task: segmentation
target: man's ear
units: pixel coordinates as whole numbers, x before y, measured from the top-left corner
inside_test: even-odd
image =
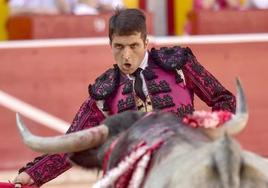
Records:
[[[149,39],[147,37],[144,42],[145,46],[145,48],[147,48],[149,43]]]

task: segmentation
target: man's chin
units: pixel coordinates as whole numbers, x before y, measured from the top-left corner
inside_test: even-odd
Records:
[[[132,69],[120,69],[122,73],[127,74],[125,75],[131,74],[135,71]]]

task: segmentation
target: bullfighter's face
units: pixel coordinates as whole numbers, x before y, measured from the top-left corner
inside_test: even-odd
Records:
[[[125,74],[130,74],[134,73],[137,68],[139,67],[143,60],[147,49],[148,41],[143,39],[141,36],[141,33],[135,33],[131,35],[126,35],[122,36],[118,35],[114,35],[111,42],[111,46],[113,55],[115,60],[121,71]]]

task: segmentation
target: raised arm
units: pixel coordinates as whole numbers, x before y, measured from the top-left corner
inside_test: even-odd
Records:
[[[187,60],[183,67],[182,66],[182,70],[184,74],[187,86],[194,91],[195,94],[209,106],[212,107],[212,111],[219,110],[226,110],[231,112],[234,113],[236,104],[235,96],[229,91],[208,71],[199,63],[189,48],[186,48],[187,52],[188,50],[187,56]]]

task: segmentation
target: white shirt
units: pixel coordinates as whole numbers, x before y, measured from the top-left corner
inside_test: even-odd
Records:
[[[54,0],[9,0],[9,6],[14,7],[19,7],[30,8],[34,8],[38,9],[39,8],[48,9],[55,10],[53,9],[57,10],[57,8],[56,4]]]
[[[139,67],[140,68],[144,70],[148,65],[148,52],[146,52],[143,60],[142,61],[142,62]],[[143,86],[143,91],[146,97],[148,94],[148,89],[145,82],[145,79],[142,73],[141,76],[143,83],[142,88]],[[130,80],[135,80],[135,78],[133,76],[127,75]],[[134,81],[133,83],[133,90],[134,88]]]
[[[73,9],[73,13],[76,15],[96,15],[100,13],[98,9],[96,7],[92,7],[87,4],[77,2],[74,8]],[[103,5],[107,5],[113,7],[113,9],[118,8],[116,7],[120,8],[124,7],[123,1],[121,0],[97,0],[97,3]]]
[[[99,3],[105,5],[111,5],[114,9],[118,7],[123,7],[124,5],[122,0],[99,0]]]
[[[268,0],[251,0],[251,1],[256,8],[263,9],[268,9]]]

